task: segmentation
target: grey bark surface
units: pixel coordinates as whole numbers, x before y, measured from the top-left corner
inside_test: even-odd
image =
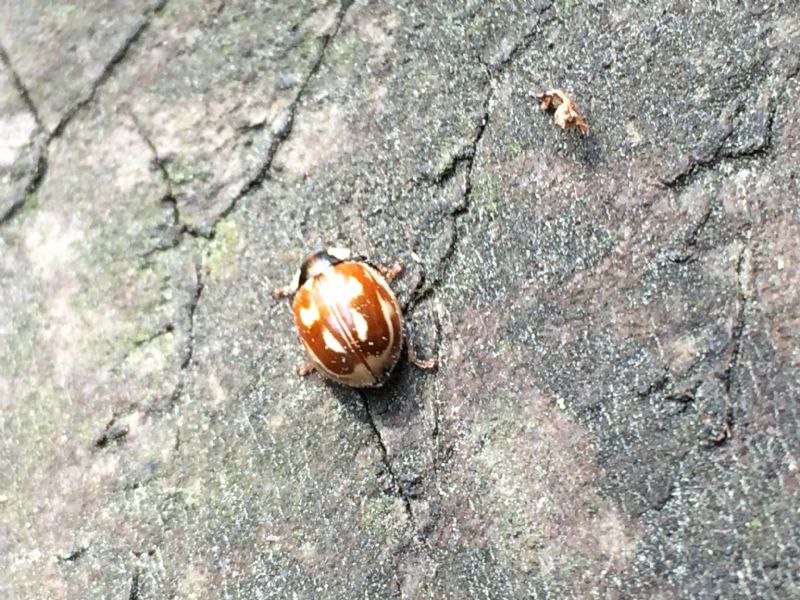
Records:
[[[0,591],[2,598],[800,598],[800,4],[794,1],[694,3],[449,0],[438,2],[301,1],[31,2],[4,0],[0,8]],[[323,242],[344,245],[381,263],[403,262],[406,268],[395,284],[422,356],[439,356],[439,370],[426,373],[404,363],[380,390],[357,391],[292,373],[303,358],[287,305],[268,292],[288,282],[305,251]],[[534,98],[549,88],[567,89],[591,126],[587,137],[558,129]]]

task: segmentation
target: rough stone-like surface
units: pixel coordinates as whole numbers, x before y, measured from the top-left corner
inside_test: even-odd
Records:
[[[182,225],[207,236],[218,218],[231,210],[239,197],[265,176],[275,149],[292,124],[292,106],[319,63],[328,40],[338,28],[341,12],[336,4],[310,0],[294,2],[272,2],[245,0],[223,2],[195,0],[168,4],[152,24],[152,28],[117,71],[108,89],[137,120],[157,153],[157,159],[168,177]]]
[[[114,66],[124,58],[127,51],[149,24],[148,17],[164,5],[164,0],[134,0],[123,3],[112,0],[98,0],[70,2],[52,2],[45,0],[5,0],[0,6],[0,45],[36,107],[47,132],[60,131],[78,107],[91,99],[100,83],[104,81]]]
[[[0,11],[0,202],[0,594],[5,598],[684,598],[788,598],[800,595],[800,262],[800,8],[796,2],[698,4],[687,2],[246,2],[143,2],[118,5],[99,0],[74,4],[5,2]],[[407,268],[395,283],[422,356],[438,355],[439,370],[425,373],[405,364],[382,390],[355,391],[291,373],[303,359],[286,304],[268,293],[288,281],[306,249],[334,241],[384,263],[402,259]],[[536,95],[552,87],[567,89],[590,124],[589,137],[561,130],[537,107]]]
[[[0,223],[4,220],[24,202],[26,191],[35,185],[35,179],[41,168],[43,135],[32,105],[26,100],[24,91],[5,61],[0,66]],[[0,52],[0,59],[4,57]]]

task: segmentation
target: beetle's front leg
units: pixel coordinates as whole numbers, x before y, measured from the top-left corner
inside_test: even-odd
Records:
[[[416,352],[413,337],[413,331],[410,325],[406,321],[405,326],[405,338],[408,361],[419,368],[427,370],[437,367],[438,363],[437,358],[433,358],[423,359],[419,358]]]
[[[294,286],[290,285],[286,285],[272,290],[271,295],[274,298],[282,298],[292,296],[296,290]]]
[[[297,376],[304,377],[308,375],[316,369],[315,364],[308,362],[304,364],[299,366],[295,369]]]
[[[379,267],[380,273],[386,278],[387,282],[391,282],[404,268],[404,265],[400,262],[396,262],[393,266],[389,267],[383,266]]]

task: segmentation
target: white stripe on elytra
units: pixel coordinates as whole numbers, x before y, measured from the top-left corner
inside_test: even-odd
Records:
[[[310,345],[303,341],[305,347],[308,355],[312,360],[316,367],[320,369],[326,373],[333,378],[338,378],[339,375],[330,370],[325,364],[313,350]]]
[[[330,313],[336,321],[340,331],[352,352],[359,361],[353,363],[352,371],[347,374],[336,375],[338,379],[349,382],[350,384],[360,386],[366,386],[373,385],[377,380],[376,370],[372,369],[370,365],[364,362],[360,352],[358,343],[353,339],[351,331],[345,325],[344,321],[338,311],[334,309]]]
[[[388,347],[389,349],[393,348],[395,339],[395,334],[393,322],[393,317],[396,313],[395,307],[389,303],[380,295],[378,295],[381,311],[388,327],[390,333],[390,337]]]
[[[394,351],[396,335],[400,335],[400,344],[402,344],[403,326],[403,319],[395,295],[382,276],[373,269],[368,267],[373,279],[386,293],[389,298],[393,299],[393,302],[387,301],[378,293],[378,297],[383,317],[389,329],[390,335],[389,342],[386,350],[379,356],[374,358],[374,363],[368,359],[371,367],[383,364],[385,366],[385,361]],[[400,327],[399,331],[394,330],[393,318],[396,314]],[[393,358],[395,363],[401,352],[397,351],[397,355]],[[395,366],[393,362],[389,367]]]
[[[343,345],[333,336],[329,329],[325,328],[322,331],[322,338],[327,348],[336,353],[345,354],[347,351]]]
[[[299,311],[300,315],[300,319],[303,325],[310,328],[320,319],[320,314],[318,309],[316,305],[312,302],[309,307],[301,307]]]
[[[363,342],[367,340],[368,334],[368,324],[364,316],[359,312],[355,310],[351,310],[350,314],[357,334],[358,339]]]
[[[335,299],[336,303],[341,303],[349,306],[358,297],[363,293],[363,286],[356,278],[343,275],[339,273],[334,272],[319,280],[319,293],[323,299]]]

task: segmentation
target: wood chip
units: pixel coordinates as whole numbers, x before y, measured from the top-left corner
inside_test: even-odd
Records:
[[[589,131],[589,127],[586,121],[578,111],[574,103],[571,99],[562,89],[549,90],[537,98],[542,110],[548,110],[555,109],[554,119],[555,123],[564,129],[578,129],[583,135],[588,135]]]

